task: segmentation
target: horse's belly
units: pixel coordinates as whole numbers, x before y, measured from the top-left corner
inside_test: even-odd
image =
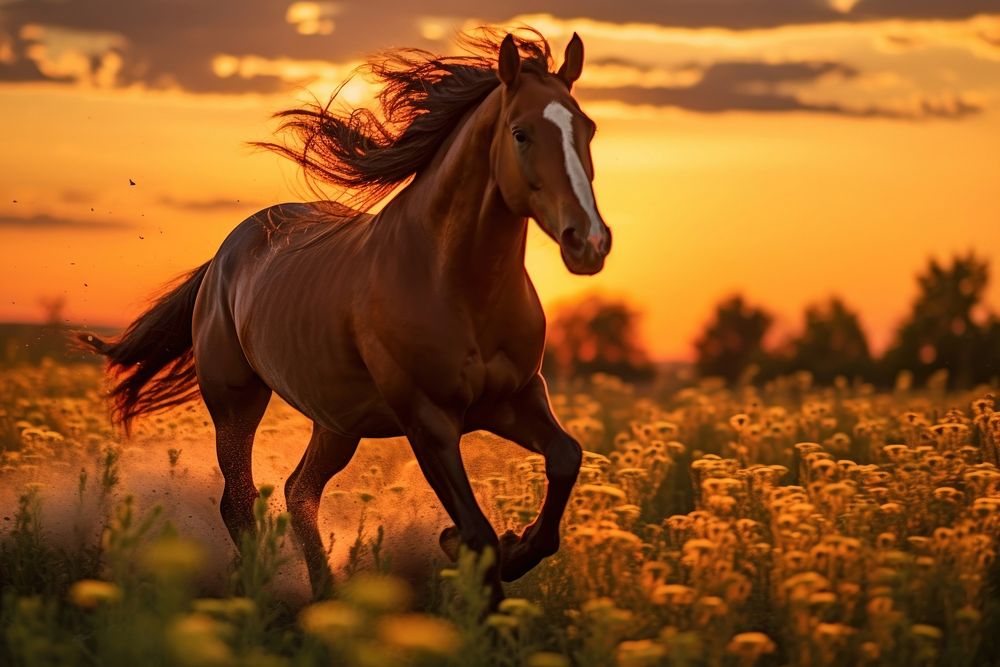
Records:
[[[359,373],[346,372],[344,368],[337,369],[321,364],[299,368],[298,372],[289,372],[289,366],[285,366],[285,372],[271,372],[274,368],[258,368],[258,373],[271,388],[288,403],[321,426],[341,435],[376,438],[402,435],[393,414],[369,378]]]
[[[351,401],[346,400],[328,405],[318,406],[312,410],[314,421],[332,431],[361,438],[380,438],[395,437],[403,435],[392,412],[380,397],[367,402]]]
[[[314,331],[307,321],[292,327],[284,319],[277,319],[271,327],[246,330],[241,341],[246,357],[257,374],[269,387],[291,405],[321,426],[341,435],[364,437],[391,437],[399,433],[392,415],[363,364],[359,360],[353,348],[342,333],[331,331]]]

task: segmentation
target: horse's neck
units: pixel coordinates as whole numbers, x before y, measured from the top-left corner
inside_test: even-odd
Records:
[[[500,114],[500,90],[492,93],[476,108],[466,115],[430,165],[405,193],[405,217],[431,239],[431,259],[443,278],[473,290],[499,287],[506,277],[523,279],[527,223],[509,210],[492,175],[491,146]],[[425,243],[416,247],[428,247]]]

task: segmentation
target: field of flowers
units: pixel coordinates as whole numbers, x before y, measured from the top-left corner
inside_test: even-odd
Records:
[[[335,598],[311,603],[286,582],[303,579],[278,488],[296,456],[277,456],[271,468],[255,463],[263,494],[256,507],[258,535],[245,541],[241,558],[214,532],[223,531],[217,511],[218,474],[211,456],[212,429],[200,403],[145,420],[127,442],[108,424],[97,367],[48,365],[0,372],[0,665],[356,665],[641,666],[666,665],[949,665],[995,665],[1000,639],[996,553],[1000,522],[1000,409],[986,386],[965,394],[945,393],[941,376],[918,390],[901,381],[892,393],[845,382],[815,388],[805,372],[762,387],[727,388],[710,380],[680,390],[639,390],[606,376],[553,395],[557,412],[586,450],[583,469],[567,513],[560,552],[507,589],[508,599],[491,614],[480,581],[484,560],[465,552],[457,565],[403,554],[398,515],[406,509],[425,530],[409,541],[436,551],[434,536],[448,522],[430,501],[402,446],[352,462],[348,482],[332,482],[320,513],[340,520],[330,554],[338,574]],[[474,486],[497,530],[519,529],[533,518],[546,488],[541,457],[519,454],[472,467]],[[276,401],[261,431],[262,446],[279,437],[295,439],[300,453],[309,432],[306,420]],[[469,458],[487,458],[503,444],[476,434],[463,447]],[[157,484],[139,493],[129,483],[140,471]]]

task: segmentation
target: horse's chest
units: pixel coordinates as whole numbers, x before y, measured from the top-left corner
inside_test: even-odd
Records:
[[[522,339],[517,338],[495,346],[480,346],[471,351],[462,374],[464,384],[469,392],[470,403],[498,400],[507,398],[523,386],[536,373],[541,357],[544,338],[540,335]]]
[[[532,365],[524,360],[516,359],[506,350],[498,350],[479,363],[478,373],[482,376],[479,386],[475,388],[473,400],[490,400],[509,396],[525,383],[533,374]]]

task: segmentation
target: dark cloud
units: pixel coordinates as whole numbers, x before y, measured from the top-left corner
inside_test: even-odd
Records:
[[[961,19],[983,14],[1000,14],[1000,8],[996,0],[861,0],[847,15],[849,19],[857,20],[902,19]]]
[[[159,203],[176,209],[197,212],[223,211],[241,209],[254,209],[263,208],[265,204],[257,201],[223,197],[206,199],[179,199],[165,194],[158,199]]]
[[[14,228],[26,230],[42,230],[74,228],[79,229],[121,229],[127,227],[128,225],[115,221],[65,218],[46,214],[38,214],[30,216],[18,216],[0,213],[0,228]]]
[[[21,26],[38,25],[69,29],[86,33],[114,33],[124,38],[124,46],[112,49],[123,60],[117,83],[123,85],[141,82],[151,87],[177,86],[193,92],[270,92],[283,85],[272,77],[218,77],[212,69],[213,56],[226,53],[242,55],[251,53],[268,57],[283,55],[318,56],[321,52],[306,40],[294,40],[294,28],[284,21],[285,7],[281,3],[256,0],[241,2],[193,2],[162,0],[42,2],[28,0],[12,2],[0,8],[10,38],[21,35]],[[93,58],[92,69],[99,67],[99,58]],[[294,47],[295,54],[288,54],[288,47]]]
[[[9,53],[6,59],[0,59],[0,81],[18,83],[44,81],[52,81],[62,83],[69,83],[73,82],[73,77],[51,77],[42,72],[35,61],[28,57],[27,50],[32,42],[21,38],[16,34],[4,35],[2,21],[0,21],[0,46],[6,45]],[[0,20],[4,15],[2,5],[0,5]]]
[[[42,73],[33,61],[26,59],[20,59],[9,63],[0,62],[0,81],[16,83],[43,81],[56,81],[64,83],[69,83],[73,81],[69,76],[61,79],[49,77]]]
[[[806,101],[787,88],[814,82],[825,76],[856,77],[858,72],[849,66],[833,62],[802,62],[780,63],[742,62],[721,62],[710,65],[703,70],[701,79],[693,85],[685,86],[586,88],[581,85],[579,96],[585,100],[603,101],[610,100],[631,104],[673,107],[701,113],[717,113],[731,111],[762,112],[807,112],[868,118],[877,117],[902,119],[937,118],[960,118],[982,111],[979,107],[960,100],[946,102],[923,101],[917,110],[907,112],[873,105],[858,107],[832,102]]]
[[[502,21],[513,15],[548,13],[560,18],[574,18],[585,17],[618,23],[645,22],[671,27],[748,29],[769,28],[786,25],[849,21],[927,18],[955,19],[971,17],[979,14],[1000,13],[996,0],[862,0],[848,12],[837,11],[827,0],[630,0],[626,2],[609,2],[605,0],[511,0],[501,3],[487,3],[474,9],[464,0],[433,0],[419,4],[421,15],[443,15],[466,16],[473,12],[485,19]],[[386,2],[367,3],[384,11]]]
[[[503,21],[521,13],[548,13],[563,18],[587,17],[619,23],[642,21],[672,27],[768,28],[782,25],[895,18],[960,18],[982,13],[1000,13],[995,0],[862,0],[848,13],[837,12],[824,0],[638,0],[611,3],[604,0],[513,0],[503,3],[488,3],[472,9],[466,0],[432,0],[410,5],[388,0],[348,1],[336,3],[334,32],[329,35],[303,35],[285,19],[289,3],[272,0],[128,0],[69,0],[62,2],[15,0],[0,4],[0,38],[13,46],[12,59],[0,64],[0,81],[31,81],[48,79],[26,53],[32,41],[21,37],[25,25],[40,25],[93,33],[112,33],[123,37],[122,46],[111,47],[123,62],[116,82],[121,86],[139,82],[151,87],[177,86],[192,92],[242,93],[276,91],[290,85],[275,76],[218,77],[212,67],[213,58],[218,54],[337,61],[358,57],[374,50],[396,46],[435,46],[419,35],[418,18],[424,16],[468,16],[471,11],[488,21]],[[101,53],[90,57],[93,72],[101,66]]]
[[[96,193],[88,190],[70,189],[65,189],[59,192],[58,199],[63,202],[69,204],[78,204],[92,202],[97,198]]]

